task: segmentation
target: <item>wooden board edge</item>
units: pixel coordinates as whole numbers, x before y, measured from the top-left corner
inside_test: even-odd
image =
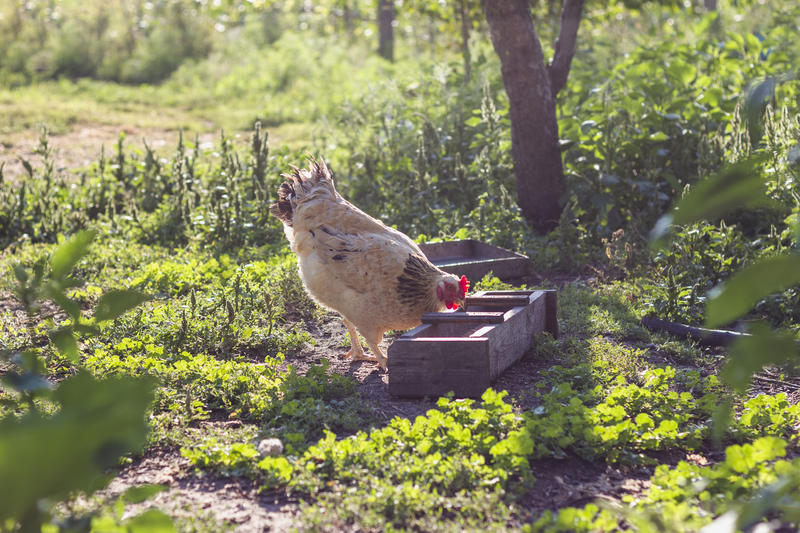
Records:
[[[479,241],[475,241],[475,251],[484,251],[487,255],[491,254],[498,258],[519,259],[530,260],[527,256],[502,247]]]
[[[546,311],[545,322],[545,331],[549,332],[556,340],[559,336],[558,313],[558,298],[557,291],[553,289],[545,291],[545,307]]]

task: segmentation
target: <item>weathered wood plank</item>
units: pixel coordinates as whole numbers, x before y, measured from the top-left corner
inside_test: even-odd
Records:
[[[395,396],[408,397],[439,396],[452,392],[459,397],[479,397],[489,385],[488,350],[488,338],[468,338],[450,339],[446,342],[415,342],[401,337],[390,346],[389,367],[389,393]]]
[[[504,312],[493,312],[481,311],[479,312],[471,311],[466,312],[444,313],[427,313],[423,314],[421,320],[423,324],[452,323],[502,323]]]
[[[524,256],[503,248],[479,241],[475,240],[473,246],[473,248],[475,255],[498,259],[501,258],[505,259],[524,258]]]
[[[469,239],[465,240],[449,241],[437,243],[423,243],[419,245],[422,252],[432,261],[447,258],[456,258],[454,257],[466,258],[475,255],[474,247],[476,241]]]
[[[490,291],[482,291],[473,295],[473,297],[480,296],[488,296],[505,295],[518,296],[523,295],[528,296],[539,291],[533,290],[494,290]]]
[[[469,264],[464,267],[450,267],[441,269],[449,272],[451,268],[453,273],[458,275],[463,274],[470,279],[477,281],[483,278],[488,273],[492,271],[493,275],[501,279],[508,279],[519,278],[529,273],[529,260],[526,258],[501,258],[490,261]]]
[[[558,304],[557,303],[557,290],[546,290],[545,305],[546,308],[545,313],[546,318],[545,321],[544,331],[551,333],[554,338],[559,338],[559,329],[557,317]]]
[[[469,335],[471,337],[486,337],[489,332],[494,328],[497,327],[494,325],[487,325],[479,328]]]
[[[526,295],[515,296],[509,295],[491,295],[489,296],[468,296],[465,301],[465,306],[468,311],[470,307],[481,305],[479,306],[507,307],[508,308],[515,306],[524,306],[530,304],[530,297]]]
[[[533,334],[544,330],[546,319],[545,293],[541,292],[531,295],[532,303],[524,307],[516,307],[506,313],[506,318],[503,324],[494,328],[486,334],[490,342],[489,358],[490,362],[490,379],[494,380],[504,371],[519,359],[531,347]]]
[[[430,321],[401,336],[388,348],[389,392],[395,396],[416,397],[441,395],[451,391],[457,396],[478,396],[504,371],[531,348],[533,334],[546,330],[557,336],[558,325],[555,315],[557,304],[556,290],[540,291],[486,291],[467,298],[467,302],[480,302],[472,305],[479,311],[433,314],[425,319]],[[489,302],[504,302],[496,305]]]
[[[426,243],[420,244],[420,249],[434,264],[443,270],[458,275],[465,275],[470,279],[477,281],[491,271],[499,278],[504,279],[521,277],[529,272],[530,260],[525,256],[493,245],[470,239],[471,240],[450,241],[438,243]]]

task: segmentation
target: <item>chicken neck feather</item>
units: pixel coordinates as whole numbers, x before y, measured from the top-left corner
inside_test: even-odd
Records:
[[[400,302],[410,305],[424,304],[424,309],[429,312],[439,311],[442,305],[436,294],[436,287],[438,283],[446,274],[431,263],[423,256],[413,253],[408,256],[403,272],[397,279],[397,292]]]

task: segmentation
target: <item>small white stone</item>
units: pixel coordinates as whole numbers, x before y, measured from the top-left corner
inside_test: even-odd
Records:
[[[279,455],[283,453],[283,445],[280,439],[276,438],[268,438],[260,441],[257,447],[257,451],[258,451],[261,457],[271,456],[275,456]]]

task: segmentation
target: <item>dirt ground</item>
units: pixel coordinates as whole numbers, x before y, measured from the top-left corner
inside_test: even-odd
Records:
[[[200,513],[207,522],[227,525],[236,532],[269,531],[287,531],[299,525],[295,523],[299,504],[280,493],[258,494],[257,485],[247,481],[194,472],[188,461],[181,456],[178,449],[155,448],[123,469],[104,492],[106,496],[113,497],[134,486],[150,483],[165,484],[170,488],[145,503],[128,507],[127,512],[132,516],[153,505],[180,519],[194,518]],[[535,489],[523,498],[524,507],[534,515],[544,510],[584,504],[599,498],[618,503],[624,494],[637,494],[646,489],[653,468],[609,466],[572,457],[559,460],[548,459],[534,462]],[[374,363],[345,361],[342,356],[347,351],[345,329],[339,319],[332,315],[320,324],[309,324],[308,328],[316,342],[316,346],[308,346],[286,361],[302,372],[327,357],[331,364],[330,371],[354,377],[363,397],[373,403],[380,416],[387,422],[395,416],[413,418],[436,406],[435,401],[398,399],[388,394],[389,376]],[[535,353],[529,352],[494,383],[495,388],[508,391],[515,404],[524,409],[533,406],[532,388],[538,380],[539,371],[548,366],[537,359]],[[381,347],[386,349],[391,340],[387,336]],[[207,426],[227,422],[206,422]],[[687,457],[674,457],[675,462]]]
[[[121,134],[125,135],[126,154],[130,149],[143,149],[143,139],[146,139],[149,146],[158,152],[168,152],[177,146],[179,131],[162,129],[145,129],[129,126],[87,124],[76,125],[63,134],[50,133],[48,138],[54,152],[54,160],[58,172],[85,167],[98,159],[104,146],[106,156],[113,154]],[[0,164],[4,163],[3,172],[6,179],[13,179],[26,172],[21,160],[29,161],[34,167],[41,161],[41,157],[35,151],[39,143],[39,135],[26,131],[25,133],[10,135],[0,139]],[[200,133],[199,140],[201,146],[212,147],[219,138],[219,133]],[[195,135],[185,137],[184,141],[194,143]]]
[[[258,484],[241,478],[228,478],[194,473],[187,459],[182,457],[178,449],[157,448],[149,450],[147,454],[122,471],[101,493],[101,497],[114,498],[131,487],[149,484],[167,485],[169,488],[143,503],[126,506],[126,517],[134,516],[151,507],[159,508],[174,518],[191,523],[202,522],[208,525],[224,525],[231,530],[244,532],[267,531],[288,531],[292,526],[297,504],[279,494],[258,494]]]
[[[259,494],[257,485],[249,481],[196,473],[176,449],[155,448],[124,469],[106,490],[108,495],[117,495],[130,487],[148,483],[166,484],[170,488],[147,502],[128,508],[127,512],[133,515],[150,506],[155,506],[178,518],[195,520],[199,516],[206,522],[226,525],[236,532],[269,531],[286,531],[299,526],[295,523],[299,503],[280,493]],[[554,510],[567,506],[581,506],[600,499],[610,503],[620,503],[623,496],[642,494],[648,487],[654,466],[608,465],[602,462],[589,462],[577,457],[568,457],[563,459],[543,459],[532,462],[536,485],[522,500],[522,505],[533,517],[545,510]],[[332,314],[320,323],[309,323],[306,328],[316,341],[316,346],[309,345],[286,361],[302,373],[325,358],[331,362],[330,371],[354,377],[363,397],[373,403],[380,416],[387,422],[395,416],[413,418],[436,406],[434,401],[397,399],[388,394],[388,375],[372,362],[352,362],[341,357],[347,350],[345,328],[336,315]],[[539,379],[539,372],[548,367],[532,350],[525,355],[492,385],[499,390],[507,390],[512,401],[521,409],[528,409],[536,405],[532,392]],[[765,382],[756,381],[754,388],[761,392],[787,392],[793,402],[800,400],[800,384],[785,381]],[[659,463],[674,464],[682,460],[704,465],[717,459],[694,453],[673,452],[661,454],[657,457]],[[383,349],[387,348],[392,339],[387,337],[382,344]],[[206,422],[207,426],[232,422]]]

